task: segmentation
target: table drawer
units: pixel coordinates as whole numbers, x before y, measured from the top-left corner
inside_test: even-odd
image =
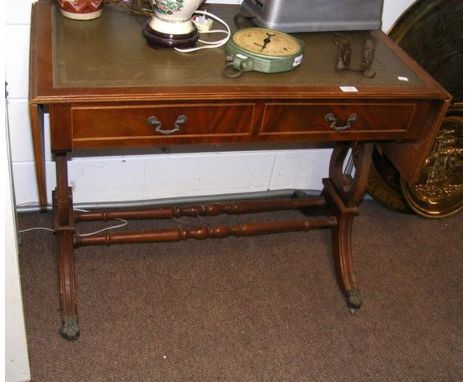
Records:
[[[274,138],[283,139],[287,136],[294,136],[306,138],[319,139],[323,137],[327,139],[354,139],[378,139],[407,137],[416,109],[416,103],[406,103],[266,103],[260,134],[265,138]]]
[[[255,109],[255,103],[241,103],[237,104],[193,104],[159,105],[96,106],[73,106],[71,113],[73,147],[118,146],[120,142],[126,146],[143,144],[207,142],[216,141],[237,141],[252,134],[252,122]]]

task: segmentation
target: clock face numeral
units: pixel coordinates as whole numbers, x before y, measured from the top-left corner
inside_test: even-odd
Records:
[[[301,48],[296,39],[284,33],[264,28],[249,28],[247,29],[241,30],[233,36],[233,41],[241,48],[255,53],[272,56],[289,56],[297,54]]]

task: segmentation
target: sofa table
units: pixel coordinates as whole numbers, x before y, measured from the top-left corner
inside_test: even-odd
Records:
[[[141,32],[145,19],[117,6],[107,6],[99,19],[84,22],[63,18],[52,0],[40,0],[33,5],[31,32],[30,71],[30,107],[37,179],[41,206],[46,207],[43,113],[50,113],[51,147],[56,165],[57,185],[52,197],[55,233],[59,242],[58,265],[62,327],[61,334],[68,339],[76,339],[79,333],[74,264],[74,248],[86,245],[215,238],[328,228],[332,231],[337,277],[350,309],[358,309],[362,301],[354,274],[351,250],[351,228],[365,190],[373,144],[378,141],[406,181],[415,182],[432,145],[450,100],[449,94],[380,31],[346,33],[353,46],[352,63],[360,63],[362,42],[370,35],[375,40],[374,78],[366,78],[357,73],[335,71],[337,51],[334,33],[297,34],[306,43],[303,64],[292,72],[276,74],[246,73],[235,80],[222,76],[226,56],[222,47],[188,54],[168,49],[153,49],[147,46]],[[87,155],[92,155],[94,150],[160,148],[166,147],[194,151],[253,149],[308,147],[318,143],[334,146],[327,178],[321,196],[312,197],[299,192],[296,198],[252,200],[196,206],[84,212],[74,211],[68,179],[67,161],[70,155],[84,149]],[[146,232],[112,233],[84,237],[75,233],[75,222],[116,218],[157,219],[184,216],[249,213],[282,209],[299,209],[305,211],[318,207],[320,213],[297,220],[227,226],[171,229]],[[208,9],[232,24],[238,5],[207,5]],[[354,170],[350,172],[347,163],[351,150]]]

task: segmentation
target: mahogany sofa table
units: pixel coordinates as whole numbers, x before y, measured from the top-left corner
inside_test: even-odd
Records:
[[[74,247],[89,245],[152,241],[157,242],[259,234],[328,228],[332,231],[337,277],[350,308],[358,309],[362,300],[354,275],[351,253],[351,227],[365,190],[373,145],[377,141],[407,182],[415,182],[432,145],[450,100],[449,94],[380,31],[347,33],[353,45],[353,63],[359,63],[363,41],[370,32],[376,42],[375,58],[372,69],[377,75],[371,79],[352,72],[340,73],[335,71],[336,49],[333,33],[298,34],[306,46],[303,64],[292,72],[270,75],[250,72],[237,79],[224,78],[222,71],[226,57],[222,48],[186,54],[169,49],[153,49],[147,46],[141,32],[145,20],[122,8],[108,5],[99,19],[83,22],[63,18],[51,0],[41,0],[33,5],[31,32],[30,73],[30,107],[37,177],[41,207],[47,205],[43,135],[43,113],[50,112],[51,146],[56,165],[57,186],[52,196],[55,230],[59,245],[58,265],[62,327],[61,334],[68,339],[76,339],[79,334],[74,265]],[[312,197],[301,194],[298,198],[217,203],[199,206],[108,211],[78,212],[73,210],[72,191],[68,184],[67,157],[84,148],[89,156],[93,149],[122,149],[175,147],[179,150],[244,149],[261,149],[302,147],[318,143],[334,145],[329,172],[321,196]],[[184,216],[249,213],[282,209],[309,209],[320,208],[321,214],[296,220],[189,229],[182,228],[130,233],[111,233],[86,237],[76,234],[74,225],[77,221],[116,218],[167,218]],[[239,6],[211,5],[209,9],[231,23]],[[351,147],[353,148],[354,174],[348,173],[345,162]]]

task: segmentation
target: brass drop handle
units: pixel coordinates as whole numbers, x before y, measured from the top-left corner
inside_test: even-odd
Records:
[[[186,123],[188,119],[188,117],[184,115],[179,115],[174,123],[174,128],[171,130],[165,130],[162,128],[162,124],[157,117],[151,116],[147,118],[147,121],[148,125],[155,128],[155,132],[158,133],[165,135],[170,135],[180,130],[182,126],[182,125]]]
[[[348,118],[347,122],[345,126],[337,126],[337,120],[334,114],[333,113],[329,113],[325,115],[325,119],[329,124],[330,122],[330,128],[331,128],[337,131],[342,131],[347,129],[351,127],[357,120],[357,114],[355,113],[350,114]]]

